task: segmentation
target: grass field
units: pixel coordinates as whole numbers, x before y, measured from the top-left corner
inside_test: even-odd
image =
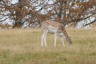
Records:
[[[69,35],[70,35],[73,42],[74,43],[70,46],[69,47],[66,43],[67,43],[65,40],[65,45],[67,46],[64,47],[62,46],[60,41],[58,39],[58,42],[56,43],[58,43],[56,48],[53,47],[53,43],[51,42],[53,42],[52,38],[53,36],[49,34],[48,39],[48,47],[44,48],[43,49],[40,45],[40,37],[41,33],[40,30],[28,29],[17,29],[13,30],[6,30],[0,31],[0,64],[96,64],[96,30],[91,29],[89,30],[82,30],[84,29],[79,30],[71,29],[67,29]]]

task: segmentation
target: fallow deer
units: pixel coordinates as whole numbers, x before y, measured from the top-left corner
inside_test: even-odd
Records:
[[[70,44],[72,44],[72,42],[65,29],[65,27],[62,23],[49,20],[42,22],[42,29],[43,33],[42,31],[41,42],[41,46],[47,46],[47,39],[46,41],[47,37],[48,32],[49,33],[53,33],[54,35],[54,45],[56,48],[56,44],[57,36],[58,36],[62,38],[61,41],[62,39],[62,44],[64,47],[64,39],[66,39],[66,41]]]

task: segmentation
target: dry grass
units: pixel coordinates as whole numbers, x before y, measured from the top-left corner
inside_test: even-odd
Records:
[[[16,29],[14,30],[8,30],[0,31],[0,64],[96,64],[96,60],[95,62],[96,56],[96,30],[90,29],[92,30],[85,30],[67,29],[67,30],[71,37],[73,42],[72,46],[70,46],[70,47],[66,44],[66,47],[62,47],[61,43],[59,43],[60,41],[58,40],[58,44],[56,48],[53,47],[52,38],[54,36],[50,35],[48,37],[48,47],[44,48],[41,48],[40,45],[40,37],[41,33],[40,30],[28,29]],[[64,42],[66,43],[68,42]]]

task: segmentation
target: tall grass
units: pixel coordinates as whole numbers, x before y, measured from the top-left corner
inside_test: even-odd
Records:
[[[68,46],[66,40],[65,43],[66,46],[64,47],[62,46],[60,41],[58,39],[57,46],[55,49],[53,46],[53,36],[49,34],[48,38],[47,42],[48,40],[48,47],[44,48],[43,49],[40,45],[40,38],[41,32],[38,28],[37,30],[31,29],[16,29],[14,30],[8,30],[0,31],[0,64],[96,64],[96,35],[96,31],[94,30],[81,30],[71,29],[67,29],[68,33],[70,36],[73,42],[74,43],[70,46]]]

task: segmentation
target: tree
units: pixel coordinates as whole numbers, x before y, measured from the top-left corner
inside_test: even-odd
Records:
[[[95,15],[96,15],[96,1],[94,0],[84,1],[86,0],[54,0],[56,1],[52,4],[50,5],[54,7],[53,8],[51,12],[52,13],[53,13],[56,18],[61,18],[62,19],[62,23],[65,25],[72,23],[73,23],[77,24],[75,23],[79,22],[83,20],[87,20],[86,19],[91,17]]]
[[[24,23],[26,21],[27,23],[28,21],[30,25],[31,24],[37,22],[40,24],[43,21],[47,19],[49,19],[54,18],[52,19],[57,20],[64,24],[65,26],[71,23],[75,24],[74,25],[83,20],[87,20],[85,19],[92,17],[96,14],[96,1],[94,0],[86,0],[88,1],[84,0],[19,0],[18,3],[14,4],[11,3],[11,0],[0,0],[0,9],[2,13],[0,15],[4,16],[3,17],[7,16],[7,18],[0,21],[3,21],[7,19],[8,18],[9,18],[15,21],[16,24],[16,22],[21,23],[19,22]],[[9,12],[7,13],[9,14],[4,14],[5,11]],[[91,24],[90,22],[88,25]],[[93,24],[95,22],[94,20]],[[43,14],[42,12],[43,10]],[[29,18],[26,18],[27,17]]]

